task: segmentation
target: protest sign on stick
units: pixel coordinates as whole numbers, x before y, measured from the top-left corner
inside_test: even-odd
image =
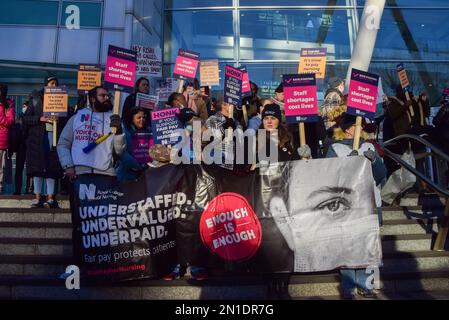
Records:
[[[173,73],[173,77],[181,80],[177,92],[182,94],[184,83],[187,80],[193,82],[195,79],[199,63],[200,56],[199,53],[194,52],[183,49],[179,49]]]
[[[324,82],[326,67],[327,55],[326,57],[327,52],[327,48],[302,48],[301,51],[300,61],[298,71],[299,74],[316,74],[316,80],[319,84]]]
[[[108,53],[105,72],[105,87],[115,91],[114,98],[114,106],[113,113],[118,115],[120,106],[121,91],[132,93],[134,88],[134,84],[136,71],[136,52],[131,50],[117,47],[110,45],[108,49]],[[112,128],[112,132],[116,134],[116,128]]]
[[[379,81],[379,77],[378,75],[366,72],[356,69],[352,69],[350,85],[349,84],[348,104],[347,113],[357,116],[354,138],[353,150],[359,150],[362,120],[362,116],[373,120],[375,116],[378,91]]]
[[[43,110],[44,116],[53,117],[66,117],[68,110],[68,92],[65,86],[59,87],[44,87],[44,103]],[[53,123],[53,138],[52,145],[55,147],[57,143],[57,121],[56,119],[52,121]]]
[[[317,91],[315,74],[291,74],[287,75],[283,75],[283,82],[285,98],[284,97],[285,105],[285,114],[287,123],[294,124],[299,123],[300,146],[306,145],[305,127],[304,122],[314,122],[318,121],[318,114]]]
[[[405,92],[406,99],[407,101],[411,101],[410,94],[409,96],[410,83],[408,79],[407,73],[405,68],[403,64],[402,63],[397,65],[397,70],[401,85],[402,88]],[[412,119],[414,116],[414,112],[413,107],[411,104],[409,107],[408,119],[409,117],[409,122],[412,123]]]

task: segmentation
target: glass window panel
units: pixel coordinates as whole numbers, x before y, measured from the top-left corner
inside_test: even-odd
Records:
[[[73,64],[77,62],[82,63],[98,63],[98,56],[100,32],[99,30],[72,30],[60,29],[60,36],[58,46],[58,55],[57,62],[62,63]],[[79,50],[80,44],[83,43],[88,44],[90,50]]]
[[[392,6],[397,7],[395,6],[406,7],[430,7],[434,6],[439,7],[449,7],[449,2],[446,0],[386,0],[386,6]],[[364,0],[359,0],[357,1],[358,5],[362,6],[364,5],[366,1]]]
[[[71,5],[75,5],[79,8],[80,14],[80,27],[101,27],[101,3],[95,3],[73,2],[63,2],[63,8],[61,18],[61,25],[65,27],[67,18],[71,16],[71,10],[68,14],[66,11],[67,7]]]
[[[350,36],[348,30],[351,10],[334,10],[330,11],[322,10],[248,10],[240,12],[241,35],[240,44],[240,59],[254,60],[252,59],[267,60],[271,59],[278,60],[298,60],[301,48],[322,46],[328,48],[328,59],[347,59],[351,57],[350,42]]]
[[[375,47],[373,57],[375,59],[386,59],[405,60],[409,59],[416,60],[438,60],[449,59],[449,32],[447,31],[449,26],[449,10],[427,10],[405,9],[385,9]],[[359,13],[360,17],[362,13],[360,9]]]
[[[101,64],[105,64],[108,52],[108,49],[109,45],[113,45],[119,47],[124,47],[124,32],[122,31],[103,31],[103,36],[101,54]]]
[[[302,1],[294,0],[256,0],[258,1],[250,0],[240,0],[240,6],[297,6],[301,5],[301,6],[305,5],[322,6],[330,6],[328,5],[337,6],[345,6],[347,2],[346,0],[306,0]]]
[[[14,24],[37,25],[57,25],[58,18],[59,2],[51,1],[35,1],[13,0],[9,0],[7,1],[0,1],[0,24]]]
[[[218,7],[227,6],[232,6],[232,0],[212,0],[214,1],[208,0],[166,0],[165,2],[166,4],[165,6],[167,9],[176,8],[201,7],[215,7],[220,6]]]
[[[14,48],[7,50],[0,50],[0,59],[8,60],[23,61],[46,62],[54,62],[54,56],[56,36],[56,32],[57,28],[42,28],[20,27],[0,27],[0,38],[3,44],[7,44],[8,48]]]
[[[170,63],[175,63],[179,47],[201,53],[201,59],[215,58],[222,59],[234,59],[234,42],[232,22],[232,11],[182,11],[180,12],[167,12],[165,18],[165,26],[164,30],[165,34],[165,44],[164,61]]]
[[[126,5],[126,1],[120,0],[104,0],[104,11],[105,9],[104,18],[104,27],[119,28],[125,28],[125,17]]]

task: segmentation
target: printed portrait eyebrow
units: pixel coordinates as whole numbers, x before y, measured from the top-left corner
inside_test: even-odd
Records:
[[[323,187],[311,193],[308,197],[308,199],[309,199],[322,194],[327,194],[331,193],[332,194],[344,194],[349,195],[353,193],[354,191],[353,189],[342,187]]]

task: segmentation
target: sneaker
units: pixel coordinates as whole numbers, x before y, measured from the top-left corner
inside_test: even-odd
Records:
[[[31,203],[31,208],[43,208],[43,202],[42,200],[34,199]]]
[[[344,290],[343,293],[343,299],[347,300],[351,300],[355,299],[356,295],[355,290]]]
[[[180,279],[180,273],[176,271],[172,271],[171,273],[163,277],[163,279],[169,281],[173,280]]]
[[[58,202],[56,200],[52,199],[50,199],[43,203],[43,207],[48,208],[46,209],[55,208],[59,208]]]
[[[365,298],[375,298],[375,295],[373,290],[366,289],[360,288],[357,289],[357,294]]]

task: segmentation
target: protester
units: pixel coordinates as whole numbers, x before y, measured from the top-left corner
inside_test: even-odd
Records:
[[[57,179],[62,178],[62,170],[58,158],[56,150],[53,146],[53,122],[59,118],[55,117],[43,116],[43,110],[44,88],[34,96],[35,104],[28,107],[23,116],[23,123],[27,128],[28,136],[26,142],[26,154],[27,174],[33,177],[33,181],[35,198],[31,203],[31,207],[35,207],[58,208],[58,203],[55,197]],[[54,87],[59,85],[58,78],[49,76],[45,80],[44,86]],[[44,199],[43,192],[43,184],[45,184],[47,196]],[[63,127],[59,121],[57,129],[59,134]]]
[[[200,89],[200,98],[202,98],[206,105],[207,113],[209,118],[212,114],[213,116],[212,104],[212,100],[210,96],[210,88],[207,86],[201,86]]]
[[[282,112],[283,114],[284,112],[284,94],[283,83],[281,82],[275,90],[275,92],[273,96],[271,97],[272,103],[279,105]]]
[[[433,124],[435,125],[435,129],[433,133],[434,139],[437,144],[446,155],[449,155],[449,101],[442,100],[441,104],[441,108],[433,119]],[[447,187],[449,184],[449,171],[446,167],[445,173],[445,179],[444,183]],[[444,178],[440,179],[444,181]]]
[[[127,127],[132,124],[132,120],[131,111],[136,105],[136,99],[138,93],[149,94],[150,90],[149,80],[143,76],[136,81],[134,89],[134,93],[128,96],[125,100],[122,111],[122,118],[124,126]],[[150,111],[145,108],[145,112],[147,119],[150,119]],[[149,125],[149,123],[146,124]]]
[[[235,154],[235,145],[233,141],[232,137],[225,137],[225,134],[228,129],[236,130],[237,128],[241,130],[242,128],[239,122],[233,118],[233,106],[227,103],[220,99],[217,103],[217,112],[207,120],[205,125],[206,129],[213,130],[214,138],[221,138],[221,151],[220,155],[214,155],[214,157],[221,159],[221,164],[217,165],[224,169],[230,170],[234,170]]]
[[[250,95],[242,98],[242,108],[236,110],[235,118],[241,123],[245,123],[245,126],[248,127],[249,123],[246,123],[246,121],[253,116],[258,114],[259,110],[260,98],[257,94],[258,94],[258,86],[254,82],[250,81]],[[245,105],[246,109],[247,120],[245,121],[243,111],[243,105],[244,107]]]
[[[265,129],[267,134],[265,141],[258,141],[258,159],[260,159],[260,153],[265,153],[263,157],[270,157],[270,144],[276,144],[278,151],[278,157],[275,161],[286,161],[299,160],[300,158],[297,150],[297,146],[294,146],[293,138],[288,130],[286,125],[282,123],[282,119],[280,107],[276,104],[269,104],[264,107],[262,114],[262,123],[260,129]],[[274,134],[277,130],[277,138],[275,138]]]
[[[65,175],[73,181],[77,175],[92,174],[111,177],[111,184],[116,182],[116,162],[115,158],[120,158],[126,148],[126,140],[121,123],[120,115],[113,114],[110,110],[112,105],[107,89],[101,86],[97,86],[89,91],[88,97],[91,106],[81,110],[69,120],[62,133],[57,146],[58,153],[61,164],[65,171]],[[117,130],[115,134],[112,134],[88,153],[82,150],[95,141],[94,137],[103,137],[111,133],[113,127]],[[87,128],[85,135],[75,133],[81,128]]]
[[[201,95],[199,88],[196,87],[194,83],[190,82],[187,82],[184,87],[184,89],[183,94],[185,98],[187,103],[186,107],[187,107],[191,109],[196,113],[200,115],[198,116],[202,119],[200,120],[206,121],[208,118],[208,113],[206,104]]]
[[[327,158],[336,157],[344,157],[361,154],[365,156],[371,163],[374,180],[376,186],[380,186],[385,179],[386,175],[384,165],[375,148],[372,144],[364,142],[364,138],[368,135],[362,131],[362,138],[359,151],[352,150],[354,139],[356,117],[346,113],[342,115],[338,126],[335,130],[334,137],[336,141],[329,149],[326,156]],[[373,297],[374,292],[366,286],[366,282],[368,275],[365,269],[340,269],[344,299],[350,299],[354,298],[356,289],[358,294],[365,297]],[[375,187],[376,207],[378,208],[379,224],[381,224],[381,210],[379,210],[381,206],[380,193],[379,187]]]
[[[151,131],[147,126],[147,120],[144,108],[133,108],[131,111],[132,122],[129,127],[125,127],[126,145],[127,146],[120,160],[120,164],[117,173],[119,181],[129,181],[136,180],[148,167],[148,163],[153,160],[149,157],[149,150],[153,143],[153,139],[151,136]],[[142,149],[141,143],[145,148],[142,150],[135,150],[138,149]]]
[[[250,134],[257,135],[257,130],[261,127],[262,123],[262,113],[264,109],[265,106],[270,104],[272,103],[271,99],[267,98],[263,98],[265,99],[259,100],[259,103],[257,107],[257,114],[256,114],[249,119],[247,128],[247,132],[250,132]]]
[[[13,100],[7,98],[8,92],[8,86],[5,84],[0,84],[0,193],[3,193],[3,174],[5,167],[5,161],[6,161],[9,138],[9,133],[10,127],[14,124],[15,120],[15,105]]]
[[[26,158],[26,140],[28,135],[27,131],[27,127],[24,125],[23,120],[24,115],[29,107],[30,103],[29,101],[25,101],[19,114],[18,115],[17,120],[18,130],[20,134],[16,138],[16,159],[15,182],[15,195],[20,195],[21,193],[23,181],[23,170],[25,166]],[[26,182],[25,193],[29,193],[32,178],[27,175],[26,178]]]
[[[324,101],[322,106],[321,115],[325,123],[326,129],[332,128],[336,123],[336,119],[338,115],[346,111],[341,109],[346,107],[346,102],[343,94],[345,87],[345,82],[342,78],[334,77],[329,80],[327,91],[324,96]],[[330,130],[333,132],[333,129]]]

